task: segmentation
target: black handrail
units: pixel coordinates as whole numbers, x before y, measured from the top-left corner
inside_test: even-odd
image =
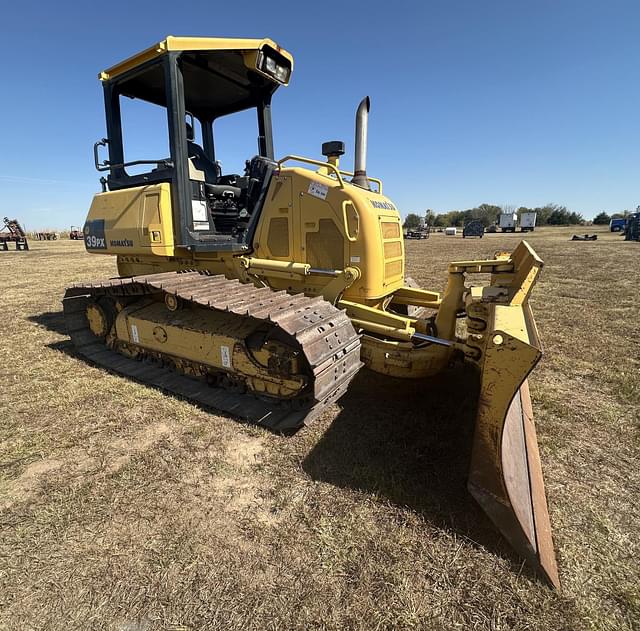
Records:
[[[99,172],[119,168],[123,168],[129,166],[133,166],[145,164],[153,164],[169,168],[174,167],[173,163],[170,159],[150,160],[138,160],[117,164],[113,164],[106,160],[100,162],[98,152],[100,146],[106,146],[109,142],[108,138],[104,138],[94,144],[94,161],[95,167]]]

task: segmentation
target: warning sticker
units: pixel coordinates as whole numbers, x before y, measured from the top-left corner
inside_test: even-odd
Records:
[[[231,368],[231,363],[230,350],[228,346],[221,345],[221,357],[222,365],[227,368]]]
[[[137,344],[139,343],[139,336],[137,327],[135,324],[131,324],[131,333],[132,341]]]
[[[192,217],[194,222],[206,222],[208,223],[206,202],[199,200],[192,200]]]
[[[328,191],[328,186],[314,181],[309,184],[308,192],[309,194],[321,199],[326,199]]]

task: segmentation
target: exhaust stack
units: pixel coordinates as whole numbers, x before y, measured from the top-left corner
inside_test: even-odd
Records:
[[[355,154],[354,175],[352,183],[363,188],[370,190],[370,186],[366,174],[367,141],[368,121],[368,115],[370,108],[370,100],[367,95],[360,103],[357,110],[356,115],[355,148]]]

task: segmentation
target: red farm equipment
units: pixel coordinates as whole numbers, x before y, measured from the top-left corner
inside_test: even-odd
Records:
[[[4,226],[0,230],[0,251],[5,251],[9,250],[9,243],[14,242],[17,250],[29,250],[28,239],[27,241],[26,233],[20,224],[17,219],[10,219],[4,216]]]

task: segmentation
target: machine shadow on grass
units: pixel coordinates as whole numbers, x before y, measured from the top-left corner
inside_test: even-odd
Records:
[[[475,502],[466,488],[470,459],[479,387],[478,375],[468,366],[452,369],[429,380],[406,380],[394,379],[362,369],[352,383],[348,392],[338,401],[341,411],[302,463],[302,467],[312,479],[373,494],[420,514],[433,525],[453,532],[509,560],[516,571],[520,571],[522,560],[513,552]]]
[[[55,312],[45,312],[29,316],[27,320],[36,324],[44,328],[49,331],[57,333],[61,335],[67,335],[67,331],[64,319],[64,315],[62,310]]]
[[[340,411],[327,430],[302,463],[303,470],[314,480],[327,482],[340,488],[351,488],[385,498],[397,506],[405,507],[421,515],[434,526],[449,530],[510,560],[516,572],[523,564],[497,532],[466,489],[479,387],[478,376],[471,368],[461,366],[427,380],[410,380],[394,379],[362,369],[338,404]],[[32,315],[27,320],[61,335],[67,335],[63,312],[59,311]],[[69,339],[48,343],[49,348],[76,357],[80,357]]]

